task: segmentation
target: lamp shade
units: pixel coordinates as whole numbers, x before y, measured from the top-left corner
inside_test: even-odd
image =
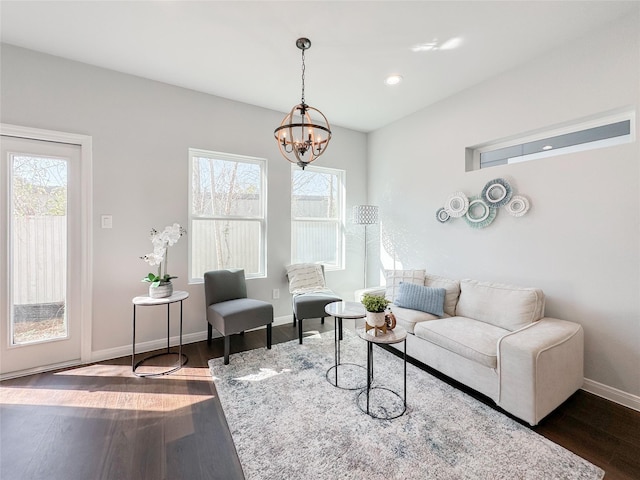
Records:
[[[378,206],[370,205],[357,205],[353,207],[353,223],[363,225],[374,224],[378,223]]]

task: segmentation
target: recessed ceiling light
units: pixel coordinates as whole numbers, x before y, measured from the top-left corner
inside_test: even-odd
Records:
[[[551,145],[546,145],[542,147],[542,150],[545,151],[553,149],[553,146]]]
[[[391,86],[399,84],[402,80],[404,78],[400,75],[395,74],[389,76],[384,80],[385,84]]]

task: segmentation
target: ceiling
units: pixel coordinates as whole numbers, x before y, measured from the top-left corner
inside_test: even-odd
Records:
[[[3,42],[287,113],[301,98],[301,51],[294,45],[297,37],[310,37],[313,46],[306,53],[306,103],[320,109],[333,124],[366,132],[376,129],[518,65],[532,62],[564,43],[581,37],[640,7],[637,1],[270,1],[0,1],[0,29]],[[457,48],[412,52],[411,46],[437,41],[441,45],[452,38],[460,40]],[[403,81],[393,88],[383,84],[386,76],[396,73],[403,76]]]

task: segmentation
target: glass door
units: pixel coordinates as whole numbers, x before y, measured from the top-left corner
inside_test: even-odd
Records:
[[[81,357],[81,321],[79,313],[80,271],[80,192],[80,169],[81,147],[77,145],[2,136],[2,209],[1,218],[4,244],[0,253],[3,276],[1,323],[0,369],[3,374],[79,362]]]

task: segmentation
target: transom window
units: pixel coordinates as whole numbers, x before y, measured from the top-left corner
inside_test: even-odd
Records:
[[[291,263],[323,263],[327,269],[338,269],[343,268],[344,248],[343,228],[344,222],[345,170],[308,166],[303,170],[296,166],[292,166],[291,175],[292,187],[291,210],[292,225],[291,246]]]
[[[592,120],[578,122],[560,127],[553,127],[534,134],[526,134],[510,140],[498,142],[467,148],[466,157],[466,171],[482,169],[502,165],[541,159],[581,151],[611,146],[634,141],[634,128],[635,112],[625,112],[614,114],[604,115]]]
[[[243,268],[247,278],[264,277],[266,273],[265,262],[266,163],[265,159],[194,149],[189,149],[190,163],[190,211],[188,236],[190,240],[189,257],[189,273],[190,281],[202,281],[205,271],[230,268]]]

